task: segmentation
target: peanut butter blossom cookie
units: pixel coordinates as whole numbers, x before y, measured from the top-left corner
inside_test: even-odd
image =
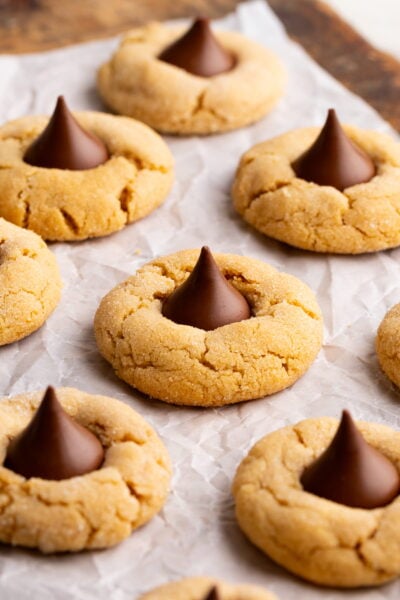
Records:
[[[204,577],[192,577],[162,585],[141,596],[138,600],[244,600],[278,600],[274,594],[259,586],[238,584],[231,585],[212,578]]]
[[[39,329],[56,307],[60,299],[62,284],[58,266],[55,258],[41,238],[34,233],[20,228],[0,218],[0,346],[19,340]]]
[[[49,553],[102,548],[114,545],[130,535],[132,531],[152,518],[163,507],[168,491],[170,476],[170,465],[167,451],[153,430],[139,415],[126,405],[112,398],[90,395],[72,388],[49,389],[44,393],[25,394],[0,402],[0,449],[2,454],[0,504],[0,541],[14,545],[36,548],[45,553]]]
[[[310,128],[298,129],[257,145],[243,155],[238,168],[232,192],[235,207],[245,220],[267,236],[310,251],[352,254],[376,251],[400,245],[400,145],[386,135],[349,126],[342,127],[332,108],[322,129]]]
[[[237,33],[231,32],[213,33],[207,19],[197,19],[188,30],[170,28],[157,22],[128,32],[110,61],[102,66],[98,75],[98,89],[105,102],[116,112],[139,119],[158,130],[178,134],[207,134],[234,129],[256,121],[270,111],[282,94],[286,77],[280,61],[262,46]]]
[[[259,260],[228,254],[213,254],[205,247],[201,250],[188,250],[157,259],[141,268],[135,275],[116,287],[103,299],[95,316],[95,335],[100,352],[111,364],[120,378],[147,395],[173,404],[200,406],[219,406],[257,398],[279,391],[293,384],[309,367],[319,351],[322,340],[322,320],[319,307],[311,290],[299,280],[289,275],[280,273]]]
[[[400,387],[400,304],[397,304],[388,311],[380,325],[377,333],[376,342],[376,349],[379,362],[382,369],[392,382]]]
[[[0,128],[0,215],[19,226],[33,230],[47,240],[80,240],[107,235],[145,216],[161,204],[171,187],[173,179],[173,161],[171,153],[161,138],[147,126],[132,119],[96,112],[83,112],[72,115],[60,96],[52,117],[29,116],[8,123]]]
[[[379,585],[400,575],[400,434],[385,426],[362,422],[355,424],[349,413],[344,411],[340,423],[329,417],[309,419],[269,434],[256,444],[238,468],[233,486],[239,525],[252,542],[279,564],[296,574],[317,584],[339,587],[353,587]]]

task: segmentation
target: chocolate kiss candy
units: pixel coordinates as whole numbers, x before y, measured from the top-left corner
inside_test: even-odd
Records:
[[[74,170],[85,170],[93,168],[106,162],[109,158],[109,154],[105,145],[99,138],[82,128],[69,110],[63,97],[59,96],[52,116],[47,126],[41,134],[29,147],[24,156],[25,162],[38,167]]]
[[[245,298],[225,278],[219,269],[208,247],[203,247],[198,260],[192,272],[185,282],[174,291],[163,303],[162,314],[176,323],[188,325],[206,330],[212,330],[227,324],[240,321],[249,318],[251,314],[250,308]]]
[[[217,586],[213,586],[204,598],[204,600],[220,600],[220,596],[218,592]]]
[[[190,29],[180,38],[171,45],[166,48],[159,56],[159,60],[172,64],[193,74],[202,77],[211,77],[231,70],[237,61],[231,53],[224,49],[214,35],[209,24],[209,19],[203,18],[198,18],[194,22]]]
[[[374,163],[364,151],[351,141],[342,128],[334,109],[330,109],[325,123],[318,137],[311,147],[298,158],[292,165],[297,177],[321,185],[332,186],[341,191],[356,184],[367,182],[374,177],[376,171]]]
[[[390,460],[366,442],[356,426],[349,412],[344,410],[342,414],[342,418],[337,431],[329,446],[321,456],[305,470],[301,478],[301,483],[306,491],[329,500],[352,507],[370,509],[384,506],[391,502],[399,493],[400,483],[399,473]]]
[[[104,460],[104,451],[100,442],[95,435],[72,419],[64,410],[57,398],[53,387],[48,387],[41,403],[28,426],[15,438],[9,444],[4,466],[27,478],[34,477],[51,480],[61,480],[85,474],[98,469]]]

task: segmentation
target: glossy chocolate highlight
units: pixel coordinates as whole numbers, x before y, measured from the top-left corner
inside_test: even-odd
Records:
[[[16,437],[9,444],[4,465],[7,468],[27,478],[36,477],[48,480],[62,480],[92,472],[100,467],[104,459],[104,450],[97,437],[69,416],[64,410],[57,398],[55,391],[52,387],[48,387],[42,401],[28,426]]]
[[[163,301],[162,314],[176,323],[188,325],[206,330],[212,330],[227,324],[244,320],[251,317],[251,311],[247,301],[234,286],[230,284],[221,272],[208,247],[203,247],[198,260],[192,272],[185,282]]]
[[[56,106],[47,126],[41,134],[29,147],[24,156],[24,161],[31,165],[43,168],[70,170],[86,170],[94,168],[106,162],[109,158],[108,150],[102,140],[82,127],[69,110],[63,97],[59,96]]]
[[[313,145],[296,160],[292,166],[298,178],[321,185],[334,187],[341,191],[354,185],[370,181],[376,173],[376,168],[371,158],[349,138],[342,128],[334,109],[330,109],[325,123],[319,135]]]
[[[338,429],[331,443],[321,456],[305,470],[301,477],[301,482],[305,491],[346,506],[368,509],[386,506],[398,496],[400,487],[400,479],[398,471],[392,462],[372,446],[367,443],[357,428],[349,412],[344,409]]]
[[[192,74],[202,77],[212,77],[232,70],[236,63],[236,58],[228,51],[223,47],[214,35],[210,26],[209,19],[203,18],[198,18],[194,22],[190,29],[180,38],[164,50],[159,56],[159,60],[169,63],[182,69]]]

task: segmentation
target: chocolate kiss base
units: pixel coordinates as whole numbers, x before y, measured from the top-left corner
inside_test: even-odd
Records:
[[[68,109],[64,98],[60,96],[48,125],[38,138],[29,146],[24,156],[24,162],[37,167],[70,170],[85,170],[94,168],[106,162],[109,158],[109,153],[104,143],[98,137],[83,129]]]
[[[179,324],[190,325],[207,331],[212,330],[227,324],[244,320],[251,317],[251,310],[246,300],[235,287],[226,280],[215,261],[208,247],[203,247],[198,260],[192,272],[185,282],[174,291],[164,302],[162,308],[162,315]]]
[[[209,19],[201,18],[197,18],[194,22],[190,29],[180,38],[171,45],[166,48],[159,56],[159,60],[172,64],[188,72],[201,77],[211,77],[232,70],[236,63],[235,57],[222,46],[214,35],[209,23]]]
[[[334,110],[330,109],[325,123],[318,137],[311,147],[296,160],[292,166],[298,178],[321,185],[332,186],[340,191],[357,184],[368,182],[374,177],[376,170],[374,163],[364,151],[351,141],[342,128]]]
[[[205,595],[204,600],[221,600],[220,595],[218,592],[217,586],[213,586],[206,596]]]
[[[49,386],[41,403],[28,426],[15,438],[9,444],[4,466],[9,469],[27,478],[36,477],[49,480],[62,480],[94,471],[100,467],[104,459],[104,451],[100,442],[95,435],[75,421],[66,413],[57,398],[54,389]]]
[[[397,470],[390,460],[366,442],[356,426],[349,412],[345,410],[337,431],[330,445],[320,457],[306,469],[301,477],[301,482],[305,491],[335,502],[352,507],[370,509],[386,506],[399,494],[400,486],[400,477]]]

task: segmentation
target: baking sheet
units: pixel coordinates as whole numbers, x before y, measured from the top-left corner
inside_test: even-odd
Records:
[[[355,417],[400,427],[399,396],[379,370],[374,352],[374,332],[387,309],[400,300],[400,249],[359,257],[323,256],[296,250],[265,238],[243,223],[233,211],[228,193],[239,156],[252,145],[294,127],[323,123],[327,108],[335,106],[342,121],[390,132],[390,127],[372,109],[325,73],[296,45],[289,40],[278,20],[262,0],[240,5],[235,13],[218,22],[219,27],[238,30],[277,52],[290,72],[287,94],[273,113],[257,124],[236,132],[205,138],[165,138],[176,159],[176,184],[166,203],[149,217],[107,238],[73,244],[52,244],[62,271],[64,289],[61,305],[41,329],[23,341],[0,349],[0,395],[11,395],[52,385],[71,386],[119,398],[143,414],[158,431],[173,458],[174,474],[171,494],[162,513],[116,548],[103,551],[51,557],[0,546],[0,600],[127,600],[152,587],[183,576],[210,575],[238,582],[250,582],[267,586],[283,600],[325,600],[342,598],[376,600],[400,598],[400,581],[374,590],[347,592],[317,588],[302,582],[271,562],[245,539],[235,523],[230,486],[236,467],[252,445],[267,432],[311,416],[338,415],[347,406]],[[105,293],[153,257],[206,243],[214,250],[254,256],[303,279],[315,291],[323,311],[325,323],[325,345],[309,372],[291,388],[266,399],[220,409],[195,409],[174,407],[148,400],[117,379],[96,350],[92,327],[93,314]],[[25,114],[51,113],[57,94],[64,93],[72,109],[103,109],[95,89],[95,71],[117,45],[116,38],[34,55],[0,57],[0,118],[2,122]]]

